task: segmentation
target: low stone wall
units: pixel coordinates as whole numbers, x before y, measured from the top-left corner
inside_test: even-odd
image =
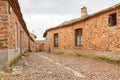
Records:
[[[7,66],[11,61],[13,59],[17,56],[20,55],[20,50],[10,49],[8,50],[0,50],[0,69],[1,69]]]
[[[6,63],[7,63],[8,59],[8,51],[6,50],[0,50],[0,69],[4,68]]]
[[[13,49],[9,49],[8,52],[8,63],[10,61],[15,57],[19,55],[20,55],[20,51],[18,50]]]

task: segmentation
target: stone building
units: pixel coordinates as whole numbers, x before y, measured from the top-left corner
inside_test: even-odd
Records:
[[[28,44],[29,46],[28,41],[30,37],[29,33],[27,29],[26,24],[23,19],[23,18],[19,5],[18,0],[0,0],[0,68],[1,66],[1,65],[5,65],[9,63],[13,58],[23,53],[27,52],[29,47],[28,48]]]
[[[35,51],[38,52],[44,52],[45,51],[44,46],[45,43],[44,40],[36,40],[35,43]]]
[[[35,42],[33,38],[31,37],[29,37],[28,44],[29,44],[28,47],[28,51],[30,52],[34,52],[34,42]]]
[[[35,34],[31,33],[30,34],[31,38],[35,41],[37,37],[36,36]]]
[[[37,36],[32,33],[30,33],[30,37],[29,44],[29,51],[31,52],[35,52],[35,41],[37,37],[35,37]]]
[[[97,51],[106,52],[120,53],[120,3],[118,4],[113,6],[96,13],[89,15],[88,15],[86,6],[81,9],[81,17],[79,18],[68,21],[65,22],[55,27],[49,29],[45,31],[44,35],[42,35],[46,38],[45,45],[45,50],[50,52],[51,51],[63,49],[61,50],[73,50],[71,49],[78,50],[88,50],[92,51],[93,50]]]

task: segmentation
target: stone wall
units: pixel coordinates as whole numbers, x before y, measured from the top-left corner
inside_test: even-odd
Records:
[[[29,47],[31,52],[34,52],[35,50],[35,48],[34,41],[30,39],[30,47]]]
[[[7,1],[3,1],[1,0],[0,3],[0,50],[5,50],[9,47],[7,46],[8,42],[8,28],[7,25],[8,27],[8,22],[7,9]]]
[[[8,18],[9,24],[8,28],[9,32],[8,36],[9,34],[8,41],[9,42],[8,47],[10,49],[14,49],[18,51],[19,53],[20,49],[20,44],[22,47],[22,51],[23,53],[28,51],[28,36],[24,29],[23,28],[22,24],[21,23],[18,18],[18,17],[12,9],[14,8],[11,8],[11,12],[8,14],[9,20]],[[11,6],[9,3],[8,6]],[[20,40],[21,40],[23,41],[21,42]],[[21,39],[19,38],[23,38]]]
[[[23,37],[23,48],[24,52],[28,52],[28,36],[24,30]]]
[[[52,34],[50,34],[50,32],[47,33],[46,37],[45,37],[45,45],[44,46],[45,47],[45,50],[46,52],[50,52],[50,49],[52,46],[51,46],[51,42],[53,44],[51,40],[53,37],[52,37]],[[52,32],[51,33],[52,33]]]
[[[7,10],[7,6],[8,4],[6,0],[2,1],[4,0],[0,0],[0,68],[3,68],[5,63],[8,61],[8,51],[7,53],[8,45],[8,19]]]
[[[45,50],[44,43],[40,43],[36,42],[35,45],[35,51],[38,52],[44,52]]]
[[[84,32],[87,32],[83,34],[85,35],[84,38],[84,45],[85,49],[95,50],[100,51],[117,52],[120,53],[120,35],[119,37],[120,33],[120,11],[119,9],[116,9],[109,11],[105,13],[89,19],[86,21],[85,22],[85,27]],[[117,25],[113,26],[110,26],[107,21],[108,20],[108,16],[113,13],[115,13],[116,11],[117,17]]]
[[[58,33],[58,48],[63,49],[69,49],[86,50],[93,50],[105,52],[115,52],[120,53],[120,35],[119,37],[120,33],[120,9],[118,8],[114,9],[112,9],[108,11],[95,16],[89,18],[85,20],[71,24],[66,26],[53,29],[48,31],[46,37],[46,41],[45,45],[46,51],[50,51],[48,50],[51,49],[55,48],[54,45],[54,34],[57,33]],[[80,29],[81,27],[83,30],[83,45],[79,46],[75,46],[75,31],[76,29]],[[116,12],[117,16],[117,25],[113,26],[110,26],[107,21],[108,21],[108,18],[111,13],[113,13]]]
[[[27,52],[28,50],[28,42],[29,34],[26,27],[25,23],[22,18],[24,18],[21,15],[20,11],[15,10],[16,7],[19,8],[19,4],[17,4],[17,0],[14,0],[16,1],[10,3],[10,1],[8,0],[0,0],[0,66],[9,62],[15,57],[19,55],[20,55],[20,51],[22,51],[22,53]],[[13,6],[14,4],[14,8]],[[20,47],[21,46],[23,47]]]

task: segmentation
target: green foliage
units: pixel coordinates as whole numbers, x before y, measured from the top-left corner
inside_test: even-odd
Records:
[[[67,52],[59,51],[55,51],[57,52],[53,52],[53,54],[60,55],[73,56],[79,56],[79,54],[72,52]]]
[[[103,55],[99,56],[101,55],[89,54],[79,54],[79,56],[83,57],[90,58],[98,60],[106,61],[106,62],[118,65],[120,65],[120,59],[110,57],[106,56],[101,56]]]
[[[78,57],[80,55],[78,53],[70,52],[66,53],[65,54],[65,55],[70,56],[74,56]]]
[[[112,64],[120,65],[120,59],[118,59],[110,57],[102,56],[98,56],[98,59],[105,61],[109,63],[114,63]]]
[[[99,60],[106,61],[106,62],[118,65],[120,65],[120,59],[118,59],[110,57],[100,55],[92,54],[79,53],[71,52],[57,51],[55,52],[53,52],[53,54],[62,55],[73,56],[78,57],[82,57],[94,59]]]
[[[17,62],[18,60],[19,62],[20,56],[20,55],[16,57],[10,61],[9,67],[10,67],[14,66]]]
[[[59,55],[63,55],[66,54],[62,51],[55,51],[57,52],[53,52],[53,54]]]

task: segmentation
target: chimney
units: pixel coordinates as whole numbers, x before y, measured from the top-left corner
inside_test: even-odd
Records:
[[[88,13],[87,15],[87,9],[88,8],[84,7],[82,8],[81,9],[81,18],[83,18],[87,17]]]

